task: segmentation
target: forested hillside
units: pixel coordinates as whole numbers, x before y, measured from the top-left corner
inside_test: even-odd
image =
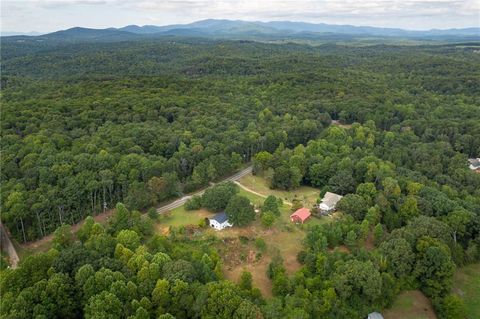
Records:
[[[220,42],[188,40],[168,41],[153,42],[124,42],[109,44],[58,44],[11,42],[2,42],[2,219],[20,241],[32,240],[50,233],[63,222],[74,223],[88,215],[111,207],[119,200],[136,209],[146,208],[157,202],[200,187],[208,182],[233,170],[262,149],[272,152],[282,143],[290,148],[316,137],[329,123],[331,117],[347,123],[372,121],[382,130],[410,128],[424,142],[443,141],[464,155],[458,165],[463,165],[466,157],[478,155],[480,144],[480,125],[478,120],[480,56],[474,47],[454,46],[407,47],[379,46],[360,48],[329,45],[314,47],[291,44],[273,45],[251,42]]]
[[[469,169],[466,159],[480,156],[480,47],[473,44],[426,46],[317,46],[173,38],[148,41],[101,43],[78,43],[2,40],[1,219],[18,241],[31,241],[55,232],[52,250],[23,259],[18,269],[0,270],[1,318],[365,318],[368,313],[389,307],[399,291],[419,289],[431,300],[439,318],[466,318],[462,299],[451,292],[454,269],[480,260],[480,175]],[[272,298],[265,298],[252,284],[252,274],[243,271],[239,285],[224,280],[224,257],[216,248],[228,249],[228,242],[206,233],[205,228],[171,228],[168,234],[155,233],[156,211],[143,217],[138,211],[205,186],[251,162],[255,173],[269,181],[271,188],[290,191],[306,184],[324,194],[327,190],[344,196],[338,204],[339,217],[315,226],[290,225],[286,232],[299,229],[306,234],[296,257],[300,267],[289,274],[280,255],[272,257],[265,275],[271,285]],[[277,198],[268,196],[257,215],[247,197],[236,195],[236,185],[219,186],[187,202],[186,209],[206,208],[213,212],[229,207],[227,216],[244,227],[259,217],[268,228],[282,215]],[[117,207],[110,221],[101,226],[90,216]],[[87,218],[75,235],[67,225]],[[252,238],[260,249],[263,243]]]

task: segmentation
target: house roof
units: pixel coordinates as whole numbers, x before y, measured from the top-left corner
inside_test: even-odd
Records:
[[[475,168],[480,168],[480,158],[472,158],[468,160],[471,166]]]
[[[373,312],[368,315],[368,319],[384,319],[384,318],[380,313],[376,312]]]
[[[332,207],[336,205],[336,204],[343,196],[335,194],[336,193],[326,192],[322,200],[322,203],[326,204],[327,206]]]
[[[295,216],[301,219],[303,223],[311,214],[309,209],[303,207],[294,212],[290,217],[294,217]]]
[[[225,212],[222,212],[218,213],[212,218],[209,219],[214,220],[221,224],[229,220],[228,219],[228,218]]]

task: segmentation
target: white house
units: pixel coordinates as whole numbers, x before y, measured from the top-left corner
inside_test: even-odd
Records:
[[[222,230],[227,227],[231,227],[233,226],[230,222],[229,224],[228,218],[225,212],[223,212],[216,214],[214,217],[209,219],[209,221],[210,227],[211,227],[217,230]]]
[[[326,192],[321,202],[318,206],[323,213],[327,213],[332,211],[335,209],[336,205],[340,200],[343,196],[335,194],[330,192]]]

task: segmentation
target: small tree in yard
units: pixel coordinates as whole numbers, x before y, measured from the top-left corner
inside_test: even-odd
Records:
[[[201,208],[202,204],[202,197],[200,196],[194,196],[192,197],[186,201],[185,205],[185,209],[189,211],[192,210],[197,210]]]
[[[252,277],[251,273],[244,269],[241,275],[239,284],[240,288],[244,290],[248,290],[248,291],[252,289]]]
[[[242,196],[237,195],[232,197],[227,205],[226,212],[229,222],[237,226],[243,226],[247,225],[255,219],[255,212],[253,207],[250,202],[247,198]]]
[[[263,213],[261,218],[262,224],[265,228],[271,228],[275,220],[275,215],[271,212],[266,212],[264,213]]]
[[[279,202],[277,198],[275,196],[271,195],[266,198],[262,207],[262,212],[270,212],[276,215],[279,215],[280,213],[279,206]]]

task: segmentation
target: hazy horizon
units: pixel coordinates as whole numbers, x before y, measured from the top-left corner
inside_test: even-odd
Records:
[[[1,3],[2,33],[7,32],[28,33],[33,32],[46,33],[76,27],[96,28],[121,27],[128,25],[159,25],[184,24],[206,19],[221,19],[251,21],[290,21],[344,25],[367,26],[413,30],[445,29],[479,27],[479,4],[473,0],[460,1],[454,0],[382,0],[378,1],[330,0],[315,1],[311,0],[292,1],[288,0],[267,0],[260,3],[250,1],[208,0],[168,0],[164,1],[140,0],[136,1],[126,0],[28,0],[12,1],[8,0]]]

